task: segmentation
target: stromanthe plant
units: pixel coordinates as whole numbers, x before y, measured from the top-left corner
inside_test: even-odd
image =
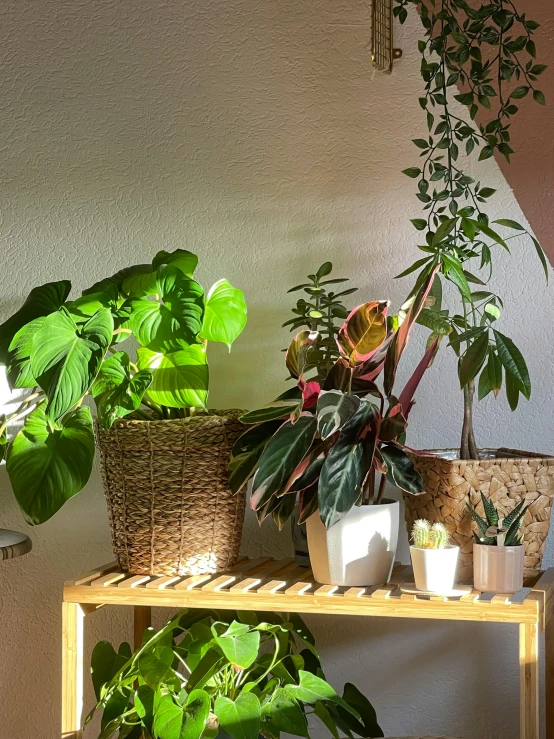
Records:
[[[102,713],[100,739],[193,739],[223,737],[234,739],[277,739],[284,734],[310,738],[310,725],[317,718],[334,737],[383,737],[374,709],[367,699],[354,685],[347,683],[341,697],[326,680],[312,634],[297,614],[211,612],[196,609],[180,611],[162,630],[147,629],[142,646],[133,654],[128,644],[122,644],[117,651],[107,642],[98,643],[92,653],[91,669],[97,704],[86,719],[88,725],[97,710]]]
[[[432,342],[407,385],[397,398],[393,391],[397,369],[411,331],[430,293],[438,266],[396,316],[388,316],[389,302],[370,301],[352,310],[334,337],[338,358],[323,377],[317,362],[310,361],[310,353],[320,335],[310,328],[302,330],[293,339],[286,354],[286,366],[297,384],[264,408],[247,413],[240,420],[251,427],[235,443],[230,464],[230,486],[237,493],[253,477],[251,504],[261,524],[269,514],[281,529],[299,502],[301,523],[317,510],[326,527],[334,526],[355,504],[381,503],[386,479],[408,493],[416,494],[424,492],[423,482],[406,452],[403,443],[415,391],[437,348],[438,338]],[[377,472],[381,474],[379,489],[375,489]]]
[[[159,251],[152,263],[132,266],[94,284],[75,299],[70,299],[70,281],[51,282],[33,289],[23,306],[0,327],[0,362],[5,365],[10,388],[28,393],[17,410],[0,424],[0,452],[6,456],[7,470],[17,502],[30,525],[44,523],[85,486],[90,476],[94,455],[93,421],[89,407],[82,403],[87,396],[93,396],[100,425],[107,430],[118,419],[133,413],[134,418],[153,420],[185,417],[196,412],[206,413],[209,381],[207,345],[212,341],[231,345],[245,327],[247,315],[243,293],[224,279],[217,281],[207,294],[193,276],[199,259],[190,251],[179,249],[173,252]],[[10,425],[25,417],[23,427],[9,440],[7,434]],[[136,340],[126,352],[120,345],[132,337]]]
[[[427,135],[413,141],[420,153],[421,163],[403,171],[417,181],[417,196],[425,212],[425,217],[412,219],[413,226],[425,236],[419,248],[423,255],[398,277],[419,271],[413,294],[435,269],[439,268],[431,300],[417,320],[432,331],[430,341],[445,338],[458,357],[458,373],[464,408],[460,453],[462,459],[479,458],[472,419],[475,389],[480,400],[492,393],[496,398],[504,385],[510,409],[515,410],[521,396],[530,399],[531,383],[525,360],[512,339],[499,330],[497,323],[505,303],[490,284],[499,251],[509,252],[512,239],[528,236],[535,248],[548,280],[547,260],[537,239],[510,216],[492,220],[485,209],[496,191],[469,174],[464,156],[484,161],[498,154],[509,162],[514,152],[510,132],[511,120],[518,113],[520,101],[532,97],[537,104],[545,104],[545,97],[537,84],[547,65],[537,63],[533,35],[539,24],[531,19],[511,0],[487,0],[469,3],[464,0],[395,0],[394,14],[404,23],[411,4],[419,11],[426,34],[418,45],[421,56],[421,73],[426,88],[419,101],[426,115]],[[458,306],[453,310],[446,308],[442,300],[442,279],[450,283],[458,297]],[[469,116],[461,118],[453,101],[467,107]]]

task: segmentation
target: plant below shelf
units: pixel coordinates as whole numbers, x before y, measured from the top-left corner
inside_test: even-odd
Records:
[[[0,362],[6,365],[10,388],[31,390],[17,410],[1,423],[1,451],[6,455],[7,469],[16,499],[28,523],[41,524],[57,512],[66,501],[82,489],[90,476],[94,454],[93,418],[83,400],[91,394],[96,405],[99,424],[105,429],[124,416],[150,420],[179,418],[206,412],[209,385],[207,345],[210,340],[231,346],[246,324],[246,306],[243,294],[224,279],[215,283],[207,295],[193,276],[199,258],[181,248],[171,253],[160,251],[152,262],[123,269],[112,276],[96,283],[78,298],[70,301],[71,283],[64,280],[33,288],[23,307],[0,327]],[[8,425],[25,416],[24,425],[11,441],[6,440]],[[119,346],[132,336],[138,343],[138,349],[126,352]]]
[[[256,512],[260,523],[270,514],[280,529],[291,516],[298,498],[301,523],[318,510],[326,527],[334,526],[355,504],[381,503],[386,478],[406,492],[417,494],[424,491],[422,480],[403,448],[407,419],[418,383],[434,354],[438,340],[431,344],[412,377],[398,398],[392,392],[398,365],[409,338],[410,331],[425,303],[434,279],[433,273],[403,308],[399,316],[388,317],[389,302],[368,302],[352,310],[335,337],[338,358],[325,375],[312,359],[310,353],[320,334],[310,329],[303,330],[293,338],[286,355],[287,368],[298,386],[282,394],[266,407],[246,414],[241,420],[251,426],[235,444],[230,465],[230,488],[237,493],[253,477],[251,506]],[[305,377],[305,373],[315,369],[318,380]],[[376,491],[376,472],[381,473],[381,481]],[[381,375],[383,380],[381,390],[376,382]]]
[[[525,360],[513,341],[495,327],[504,305],[502,298],[489,288],[496,251],[500,248],[509,252],[509,241],[526,233],[532,240],[548,279],[547,261],[538,240],[511,217],[492,221],[484,209],[495,191],[467,174],[460,160],[461,151],[482,161],[497,153],[509,161],[514,152],[510,135],[511,118],[518,113],[518,102],[531,94],[536,103],[545,104],[544,94],[535,85],[547,66],[535,62],[536,49],[532,36],[539,25],[517,9],[512,0],[488,0],[472,5],[465,0],[395,0],[394,14],[403,22],[407,19],[407,7],[414,4],[420,13],[426,36],[419,43],[422,76],[425,83],[425,95],[418,99],[427,117],[428,137],[413,140],[423,159],[422,165],[404,170],[405,175],[418,180],[417,196],[427,213],[426,217],[411,220],[417,230],[425,233],[424,242],[418,248],[425,254],[398,277],[420,271],[412,293],[416,293],[436,268],[440,270],[427,305],[417,320],[432,331],[430,342],[448,337],[448,344],[458,356],[458,375],[464,399],[464,416],[460,450],[461,459],[479,459],[473,424],[473,408],[476,379],[479,401],[490,394],[498,395],[504,382],[510,408],[515,411],[521,394],[529,400],[531,384]],[[442,278],[454,285],[460,300],[460,308],[452,312],[442,305]],[[471,122],[481,114],[483,121],[477,126],[459,116],[453,101],[468,107]]]
[[[372,705],[352,684],[347,683],[341,698],[325,678],[312,634],[298,615],[213,612],[183,610],[159,631],[146,630],[141,648],[132,654],[128,644],[121,645],[117,653],[108,642],[97,643],[92,655],[92,678],[98,703],[85,720],[89,723],[97,710],[102,711],[101,739],[117,736],[130,739],[214,739],[218,736],[229,736],[233,739],[279,739],[282,733],[309,738],[310,732],[307,719],[312,714],[338,739],[340,730],[348,737],[384,737]]]

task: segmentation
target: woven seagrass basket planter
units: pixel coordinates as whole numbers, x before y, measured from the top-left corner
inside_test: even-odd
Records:
[[[104,486],[108,507],[114,550],[121,568],[125,571],[141,575],[191,575],[217,572],[233,566],[237,561],[241,539],[246,494],[233,495],[229,489],[227,466],[232,446],[244,429],[238,418],[244,411],[233,410],[213,412],[208,415],[172,420],[118,420],[109,431],[96,428]]]
[[[443,522],[451,535],[453,542],[460,546],[459,563],[457,577],[463,581],[471,581],[473,577],[473,532],[476,526],[466,508],[468,502],[476,506],[479,514],[484,515],[480,492],[494,503],[501,515],[507,515],[517,503],[524,499],[530,504],[523,522],[522,531],[524,535],[525,555],[524,565],[527,570],[540,570],[550,524],[551,511],[554,494],[554,458],[539,456],[532,453],[503,449],[498,450],[482,450],[482,458],[478,460],[463,460],[452,458],[457,453],[453,450],[433,450],[433,456],[410,454],[416,468],[423,478],[427,492],[419,496],[404,495],[407,527],[410,533],[415,518],[425,518],[432,522]]]

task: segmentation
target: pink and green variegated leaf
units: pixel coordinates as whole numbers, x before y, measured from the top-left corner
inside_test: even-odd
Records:
[[[286,366],[292,377],[296,379],[301,377],[306,367],[308,356],[308,351],[313,345],[318,336],[317,332],[313,332],[307,329],[300,332],[294,336],[290,344],[286,353]]]
[[[424,493],[425,489],[423,481],[407,454],[397,444],[388,444],[381,447],[380,451],[387,468],[386,475],[388,480],[402,490],[413,495],[418,495]]]
[[[407,427],[407,421],[403,413],[402,407],[400,403],[397,403],[390,408],[382,422],[379,431],[379,440],[385,442],[395,441],[403,434]]]
[[[370,359],[381,346],[387,337],[387,323],[386,319],[389,305],[389,301],[374,301],[363,304],[352,311],[339,331],[337,342],[341,355],[348,360],[351,366],[357,366]]]
[[[384,374],[384,387],[387,397],[391,395],[399,362],[408,342],[411,329],[425,304],[426,299],[432,287],[435,275],[441,267],[438,264],[423,284],[414,297],[409,307],[403,320],[393,338],[389,347],[385,363]]]
[[[399,398],[399,404],[406,419],[413,404],[413,397],[425,372],[431,364],[436,353],[441,337],[437,335],[428,347],[424,356],[417,366],[415,371],[403,390]]]

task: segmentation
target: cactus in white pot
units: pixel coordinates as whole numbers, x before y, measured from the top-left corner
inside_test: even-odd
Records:
[[[441,594],[447,594],[453,590],[459,551],[459,547],[450,544],[450,534],[444,525],[440,523],[430,524],[426,519],[417,519],[412,529],[412,538],[413,544],[410,549],[416,587],[420,591]]]

